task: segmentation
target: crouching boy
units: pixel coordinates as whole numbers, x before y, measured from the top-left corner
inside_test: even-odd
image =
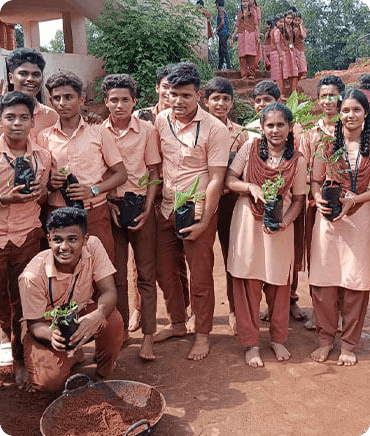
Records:
[[[40,253],[32,259],[19,278],[19,285],[24,319],[27,321],[27,332],[24,338],[24,349],[25,363],[28,373],[28,390],[55,391],[61,389],[69,376],[73,360],[66,350],[66,342],[59,329],[50,330],[50,321],[43,317],[44,312],[49,311],[70,301],[75,301],[78,307],[79,325],[69,342],[70,346],[77,345],[73,351],[77,352],[90,338],[94,336],[96,349],[95,355],[97,364],[96,379],[107,378],[112,372],[123,341],[123,322],[121,316],[115,307],[117,298],[113,276],[115,270],[99,238],[87,235],[87,212],[77,208],[61,208],[52,212],[47,221],[47,229],[50,248]],[[93,282],[97,290],[94,296],[95,303],[92,299],[94,291]]]

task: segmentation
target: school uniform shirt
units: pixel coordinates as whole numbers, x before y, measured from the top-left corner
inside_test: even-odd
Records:
[[[140,188],[138,180],[148,172],[148,166],[159,164],[161,160],[158,148],[156,133],[152,124],[132,116],[128,126],[124,132],[118,133],[113,129],[111,116],[102,124],[113,137],[120,153],[127,172],[128,178],[124,184],[117,187],[111,194],[114,197],[119,198],[124,196],[125,192],[132,192],[136,194],[146,195],[147,187]]]
[[[35,201],[31,201],[26,203],[14,203],[6,205],[0,204],[0,249],[3,249],[9,241],[19,247],[24,243],[27,237],[28,233],[37,228],[41,227],[41,223],[39,219],[40,209],[40,205]],[[24,157],[29,159],[35,172],[37,166],[36,181],[46,186],[49,177],[51,162],[51,158],[50,153],[42,148],[32,141],[28,139],[26,152]],[[7,194],[14,186],[14,169],[7,160],[4,154],[5,152],[12,163],[16,158],[11,152],[7,143],[4,135],[1,135],[0,140],[0,196]]]
[[[248,133],[246,130],[241,131],[243,128],[243,126],[233,122],[228,118],[227,117],[226,126],[228,128],[230,141],[230,147],[229,151],[231,152],[238,151],[241,147],[248,139],[249,138]],[[240,134],[238,133],[241,132]]]
[[[225,125],[219,120],[198,106],[197,114],[187,125],[177,122],[171,108],[161,112],[156,119],[155,126],[158,134],[159,148],[162,155],[163,165],[163,200],[161,206],[161,211],[164,217],[168,219],[173,210],[176,191],[188,191],[199,175],[199,184],[196,193],[205,193],[209,182],[209,167],[227,167],[229,151],[225,145],[230,143],[229,132]],[[205,201],[204,197],[195,204],[195,218],[200,220]]]
[[[105,250],[102,244],[98,238],[94,236],[90,236],[86,244],[82,249],[81,257],[72,275],[60,272],[56,269],[53,253],[51,249],[43,251],[36,255],[28,264],[19,278],[19,287],[24,319],[29,320],[35,320],[43,318],[43,312],[52,310],[52,306],[49,291],[49,283],[51,278],[51,289],[54,306],[59,306],[67,302],[77,275],[78,275],[71,300],[77,303],[79,312],[91,302],[94,291],[93,282],[97,282],[109,276],[113,275],[116,271]]]
[[[62,131],[60,120],[53,126],[44,130],[39,134],[37,139],[39,144],[50,151],[52,158],[52,170],[59,171],[64,167],[66,174],[71,173],[77,177],[79,183],[91,186],[96,185],[102,182],[105,174],[110,167],[122,162],[122,158],[115,141],[110,132],[105,128],[100,125],[88,125],[81,117],[79,125],[70,137]],[[65,203],[59,190],[50,193],[48,200],[49,205],[55,207],[64,207]],[[91,202],[95,205],[103,203],[106,198],[106,193],[101,193],[92,199],[88,199],[84,201],[85,207],[89,206]]]

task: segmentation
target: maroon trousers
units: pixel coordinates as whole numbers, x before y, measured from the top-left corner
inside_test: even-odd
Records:
[[[343,322],[342,327],[342,331],[340,335],[341,347],[346,350],[351,351],[356,347],[361,337],[361,333],[365,318],[369,299],[369,291],[355,291],[335,286],[329,287],[323,287],[311,286],[313,305],[315,311],[316,321],[316,326],[319,337],[320,346],[327,346],[333,344],[336,334],[338,326],[338,309],[341,310]]]
[[[262,296],[262,288],[265,294],[268,307],[270,324],[269,329],[272,342],[282,344],[287,340],[288,336],[290,297],[290,285],[280,286],[272,285],[256,279],[242,279],[233,277],[233,285],[236,319],[239,343],[243,346],[258,346],[259,342],[259,320],[260,304]]]
[[[9,318],[9,304],[10,306],[10,319],[11,333],[12,351],[14,360],[23,360],[23,347],[21,341],[21,325],[20,321],[22,317],[22,311],[18,283],[18,278],[25,267],[30,261],[40,250],[40,240],[43,235],[41,228],[36,228],[29,233],[24,243],[19,248],[9,240],[4,249],[0,249],[0,293],[2,297],[1,305],[0,324],[4,325]]]
[[[24,338],[24,358],[30,381],[37,390],[50,392],[61,390],[70,374],[71,364],[65,351],[59,352],[48,346],[38,341],[28,332]],[[107,377],[112,373],[123,342],[123,326],[122,317],[115,308],[107,318],[105,324],[98,334],[94,335],[95,341],[95,354],[97,365],[97,373],[103,377]],[[96,304],[92,304],[87,307],[86,313],[96,308]]]
[[[125,328],[128,328],[129,316],[127,265],[128,261],[128,252],[129,244],[132,245],[137,273],[137,286],[141,299],[141,325],[143,334],[153,334],[156,330],[156,313],[157,301],[156,278],[155,247],[155,223],[154,212],[152,212],[145,223],[141,230],[135,231],[119,228],[114,224],[112,224],[115,244],[115,264],[117,271],[115,275],[115,280],[118,298],[117,307],[123,318]]]
[[[206,230],[194,241],[178,238],[175,232],[175,217],[173,213],[167,220],[161,213],[157,218],[157,237],[156,248],[157,270],[157,281],[163,292],[167,310],[171,324],[184,323],[186,318],[185,301],[181,282],[179,266],[181,262],[182,253],[184,250],[190,271],[190,278],[191,282],[190,289],[192,308],[195,315],[195,333],[209,334],[212,329],[214,307],[215,301],[214,292],[213,271],[214,259],[213,246],[215,238],[217,223],[216,213],[211,219]]]

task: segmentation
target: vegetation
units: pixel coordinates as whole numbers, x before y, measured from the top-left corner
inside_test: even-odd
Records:
[[[139,186],[139,188],[142,188],[150,185],[154,185],[161,184],[162,182],[162,180],[156,180],[148,181],[149,175],[150,177],[150,172],[149,172],[144,175],[144,176],[140,178],[138,182]]]
[[[196,190],[198,186],[199,182],[199,176],[197,176],[195,181],[190,190],[185,192],[179,191],[175,192],[175,196],[174,211],[175,211],[184,205],[189,200],[193,197],[193,200],[194,204],[201,198],[205,196],[205,193],[196,194]]]
[[[331,182],[332,185],[334,181],[337,181],[343,177],[343,173],[347,172],[349,169],[343,169],[341,164],[341,160],[344,152],[347,150],[343,146],[333,153],[332,152],[332,143],[334,140],[334,138],[328,136],[321,132],[321,143],[318,148],[318,151],[312,155],[317,158],[322,160],[325,164],[326,180]]]
[[[45,46],[42,46],[41,49],[42,52],[59,53],[65,53],[64,35],[62,30],[58,29],[55,34],[54,38]]]
[[[77,312],[78,307],[76,302],[72,301],[61,306],[57,306],[51,311],[43,313],[43,317],[48,318],[52,318],[52,322],[50,326],[51,331],[52,330],[56,330],[59,320],[59,318],[65,317],[71,313]],[[69,325],[67,321],[65,319],[60,321],[62,323],[67,326]],[[77,318],[73,318],[73,320],[76,324],[79,322]]]
[[[95,22],[99,29],[90,26],[88,39],[90,53],[104,58],[106,73],[111,74],[124,72],[130,74],[137,82],[139,94],[138,107],[146,106],[152,103],[156,98],[155,90],[156,70],[162,66],[186,60],[194,60],[197,46],[199,43],[201,31],[200,12],[191,4],[174,5],[171,1],[150,0],[140,3],[136,0],[127,0],[117,8],[113,6],[113,2],[108,0],[102,14]]]
[[[285,181],[281,175],[282,171],[280,167],[279,174],[275,177],[274,181],[267,179],[261,188],[263,193],[264,199],[267,201],[277,201],[278,191],[280,187],[284,186],[285,182]]]

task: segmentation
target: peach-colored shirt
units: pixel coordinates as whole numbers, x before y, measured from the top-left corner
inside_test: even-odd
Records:
[[[73,286],[77,274],[79,274],[71,300],[77,303],[79,312],[89,303],[93,301],[91,299],[94,292],[93,283],[103,279],[115,273],[116,271],[105,250],[102,244],[98,238],[94,236],[90,236],[86,245],[82,248],[82,252],[80,260],[72,274],[62,273],[56,270],[53,254],[51,249],[46,250],[39,253],[30,261],[19,278],[19,287],[24,319],[29,320],[34,320],[42,318],[44,312],[52,310],[51,300],[49,294],[49,278],[52,278],[52,293],[54,306],[59,306],[67,302]]]
[[[81,118],[80,122],[77,128],[70,137],[62,131],[60,121],[53,126],[42,131],[38,136],[37,140],[39,144],[50,151],[52,156],[52,170],[60,171],[64,167],[67,174],[71,173],[77,177],[79,183],[87,185],[96,185],[103,181],[103,177],[110,167],[122,162],[122,158],[114,139],[107,129],[99,125],[89,125]],[[49,193],[49,205],[56,207],[61,207],[66,205],[59,190]],[[98,203],[106,198],[106,193],[102,193],[94,198],[94,203]],[[89,205],[90,200],[85,200],[85,207]]]
[[[40,132],[45,129],[52,126],[57,122],[59,117],[55,110],[49,107],[42,104],[37,101],[35,107],[33,116],[34,122],[34,127],[30,129],[29,137],[32,141],[37,142],[37,137]],[[0,127],[0,134],[4,133],[2,127]]]
[[[117,145],[120,152],[127,172],[128,178],[124,184],[117,187],[111,194],[114,197],[123,197],[126,192],[133,192],[136,194],[146,195],[147,187],[139,188],[138,180],[148,172],[148,166],[158,164],[162,161],[161,160],[158,149],[156,134],[154,127],[149,123],[132,116],[127,129],[119,134],[113,129],[111,116],[103,123],[103,127],[107,128],[112,135]]]
[[[238,137],[239,132],[243,129],[243,126],[233,122],[227,118],[226,125],[229,131],[230,144],[230,148],[229,151],[231,152],[238,151],[241,147],[248,139],[248,132],[245,130],[242,131]]]
[[[195,181],[198,175],[200,179],[196,193],[205,193],[209,180],[209,167],[226,167],[230,151],[224,145],[230,143],[229,132],[224,124],[198,106],[197,113],[191,122],[185,125],[177,121],[171,109],[164,110],[157,116],[155,124],[158,133],[163,162],[163,200],[161,206],[161,212],[167,220],[173,210],[175,194],[176,191],[188,191]],[[196,203],[195,214],[196,219],[200,219],[205,200],[204,197]],[[171,132],[169,119],[177,137]],[[199,134],[196,142],[196,133],[199,124]]]
[[[321,135],[328,136],[332,138],[334,137],[334,131],[330,132],[324,124],[323,120],[321,118],[313,128],[302,134],[300,139],[299,150],[302,153],[306,160],[307,166],[311,171],[312,169],[314,157],[313,154],[316,152],[318,147],[322,141]]]
[[[31,201],[26,203],[16,203],[2,206],[0,204],[0,249],[3,249],[9,240],[17,246],[20,247],[25,241],[29,232],[36,228],[42,227],[39,219],[40,209],[40,205],[35,201]],[[27,144],[27,150],[25,154],[31,161],[34,171],[36,168],[36,164],[33,152],[37,158],[37,169],[36,180],[45,186],[48,180],[51,163],[50,153],[40,147],[35,143],[29,140]],[[3,153],[6,153],[10,160],[16,159],[10,151],[4,135],[1,135],[0,140],[0,196],[8,193],[14,187],[14,170],[6,159]]]

